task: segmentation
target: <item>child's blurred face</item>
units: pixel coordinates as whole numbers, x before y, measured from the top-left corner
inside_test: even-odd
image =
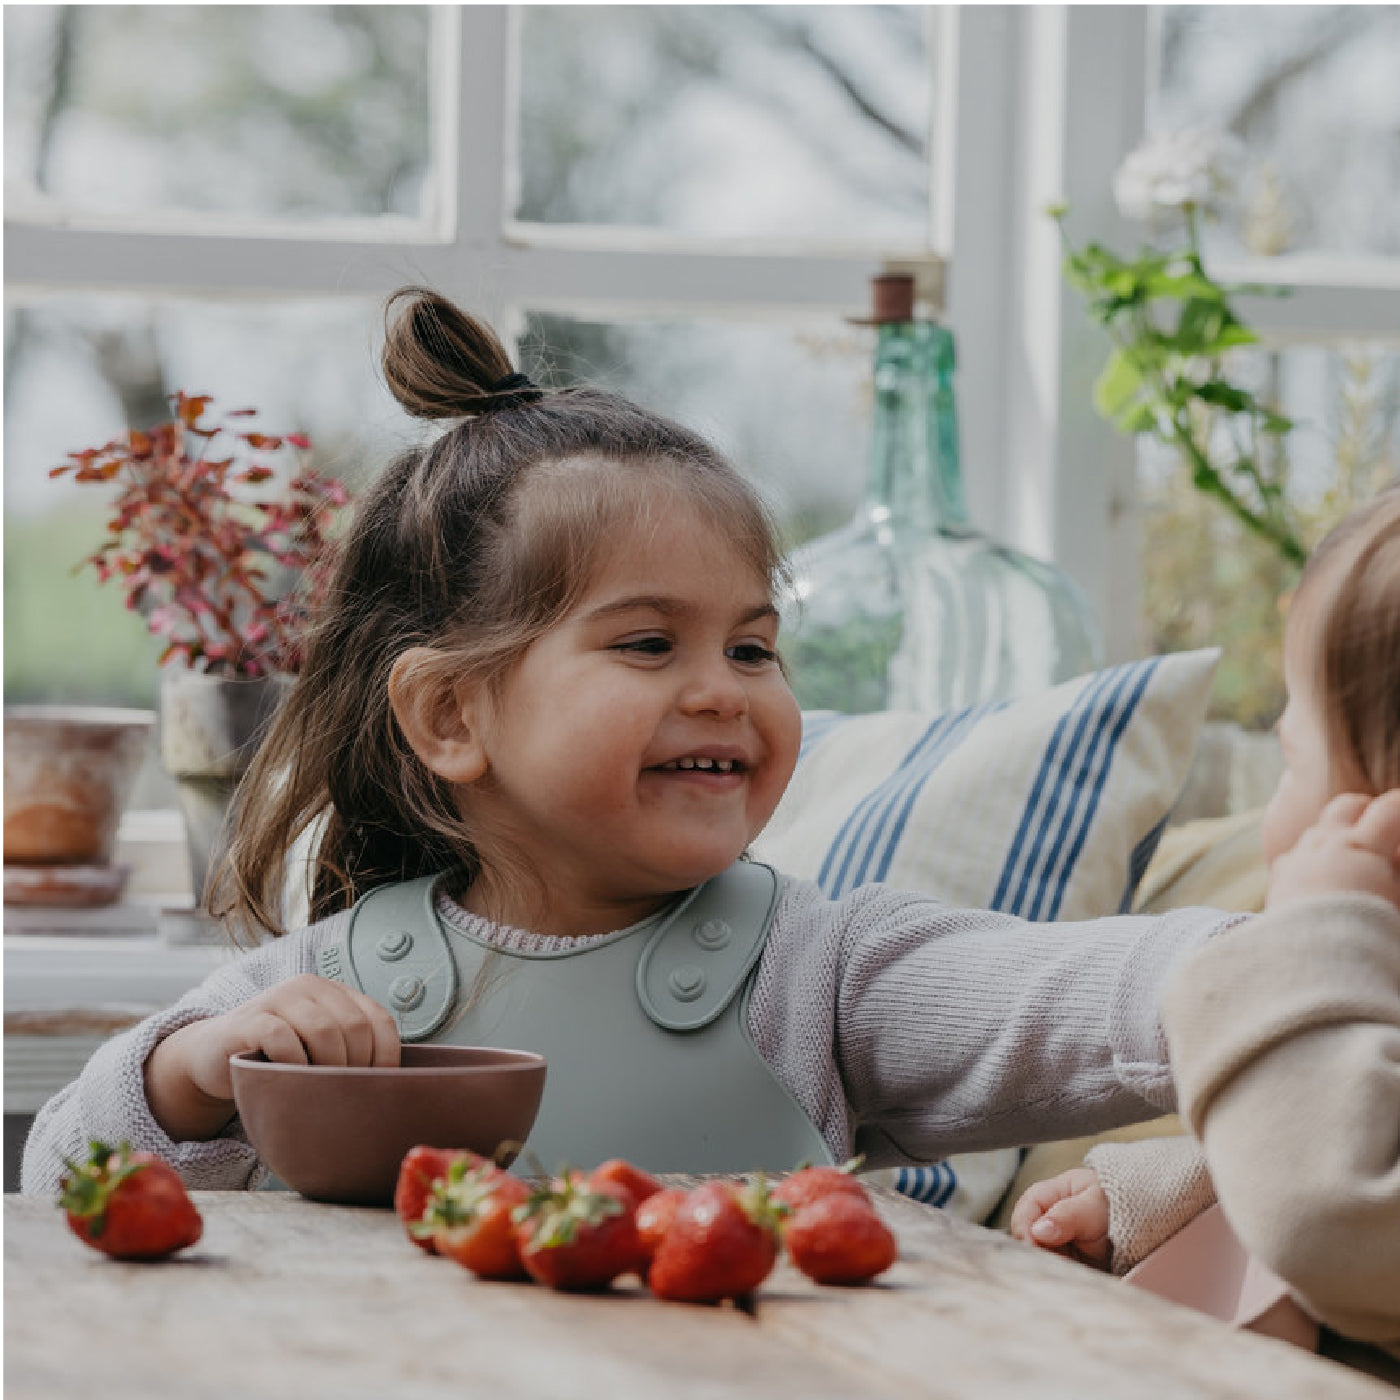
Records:
[[[485,727],[488,772],[466,795],[469,810],[541,876],[551,905],[541,931],[567,932],[619,926],[642,916],[665,897],[719,873],[736,859],[767,822],[791,777],[800,741],[799,708],[776,660],[777,622],[767,581],[712,524],[676,493],[660,499],[652,519],[605,548],[594,576],[574,610],[531,646],[509,676]]]
[[[1288,700],[1277,727],[1285,768],[1264,816],[1263,835],[1264,854],[1269,863],[1293,848],[1302,833],[1316,822],[1326,804],[1346,788],[1329,751],[1328,734],[1312,668],[1313,646],[1305,614],[1295,608],[1287,626],[1284,649],[1284,671]]]

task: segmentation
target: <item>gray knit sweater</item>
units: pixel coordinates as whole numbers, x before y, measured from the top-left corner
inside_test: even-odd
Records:
[[[1165,981],[1178,958],[1240,918],[1210,910],[1181,910],[1157,917],[1115,917],[1081,923],[1038,924],[991,912],[952,908],[928,896],[867,885],[833,902],[812,883],[787,879],[759,965],[749,1008],[749,1031],[759,1053],[822,1133],[837,1161],[863,1152],[870,1168],[926,1162],[954,1153],[1092,1133],[1169,1110],[1175,1101],[1158,1010]],[[258,1186],[267,1175],[236,1119],[214,1140],[175,1142],[155,1123],[144,1095],[143,1065],[156,1043],[190,1021],[225,1013],[283,979],[315,971],[317,950],[343,937],[345,914],[274,940],[220,968],[181,1000],[99,1047],[80,1076],[41,1109],[25,1148],[21,1189],[36,1194],[56,1190],[65,1157],[81,1157],[90,1138],[128,1142],[167,1158],[193,1188],[234,1189]],[[490,942],[520,949],[560,946],[556,940],[491,924],[441,896],[442,917]]]

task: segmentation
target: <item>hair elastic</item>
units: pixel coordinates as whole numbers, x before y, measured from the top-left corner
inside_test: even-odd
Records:
[[[488,392],[492,397],[492,402],[484,407],[485,411],[535,402],[543,398],[544,392],[526,374],[514,372],[500,379],[488,387]]]

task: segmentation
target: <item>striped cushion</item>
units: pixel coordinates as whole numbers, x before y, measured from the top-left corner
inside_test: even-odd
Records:
[[[789,874],[815,880],[834,898],[872,881],[929,892],[959,906],[995,908],[1036,920],[1079,920],[1127,909],[1188,773],[1219,656],[1213,649],[1155,657],[1080,677],[1034,697],[934,716],[906,711],[849,716],[826,712],[805,714],[801,758],[783,802],[754,848],[757,856]],[[890,1174],[900,1189],[978,1221],[989,1215],[1015,1174],[1020,1153],[1014,1150],[958,1156],[943,1163]]]

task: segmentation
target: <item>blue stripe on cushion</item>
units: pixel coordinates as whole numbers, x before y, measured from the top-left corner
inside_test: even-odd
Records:
[[[889,777],[863,797],[843,823],[823,859],[816,881],[827,895],[834,898],[852,886],[844,882],[854,857],[861,837],[876,817],[888,787],[900,783],[909,766],[923,749],[935,739],[950,720],[945,714],[932,721]]]
[[[932,773],[994,707],[982,706],[945,715],[933,720],[890,775],[862,799],[839,830],[822,863],[817,882],[828,896],[836,898],[854,888],[881,879],[888,870],[911,809]]]
[[[946,1161],[923,1166],[898,1168],[894,1189],[919,1201],[938,1207],[944,1206],[956,1187],[956,1175]]]
[[[1036,821],[1043,795],[1048,795],[1051,811],[1055,799],[1048,785],[1058,781],[1062,766],[1059,750],[1066,745],[1072,724],[1083,711],[1091,710],[1100,693],[1110,681],[1113,673],[1105,671],[1093,676],[1056,724],[1044,751],[990,904],[991,909],[1018,914],[1022,912],[1026,882],[1038,853],[1038,846],[1044,830],[1043,816],[1034,838],[1030,838],[1032,824]],[[1024,859],[1025,868],[1019,885],[1013,891],[1012,882]]]
[[[1170,816],[1169,811],[1153,827],[1135,847],[1130,857],[1128,877],[1118,910],[1120,914],[1130,912],[1138,888],[1164,833]]]
[[[884,881],[902,838],[912,810],[933,771],[946,759],[948,755],[969,737],[972,731],[983,718],[1004,708],[1008,702],[998,702],[973,708],[956,717],[953,725],[933,752],[925,755],[918,781],[909,783],[904,797],[892,810],[893,822],[878,853],[878,859],[872,868],[856,882],[861,884]]]
[[[1051,846],[1050,868],[1046,871],[1040,895],[1032,909],[1030,918],[1052,922],[1057,917],[1071,876],[1081,854],[1100,801],[1108,773],[1121,738],[1158,664],[1155,658],[1136,664],[1126,675],[1127,687],[1118,687],[1099,720],[1070,785],[1070,798]]]
[[[1080,854],[1084,854],[1084,844],[1099,808],[1099,803],[1124,731],[1130,723],[1158,665],[1155,657],[1141,663],[1142,669],[1126,695],[1111,728],[1101,731],[1096,741],[1099,747],[1098,768],[1083,811],[1079,815],[1079,825],[1064,856],[1048,906],[1036,911],[1035,917],[1050,920],[1060,917],[1060,908]]]

